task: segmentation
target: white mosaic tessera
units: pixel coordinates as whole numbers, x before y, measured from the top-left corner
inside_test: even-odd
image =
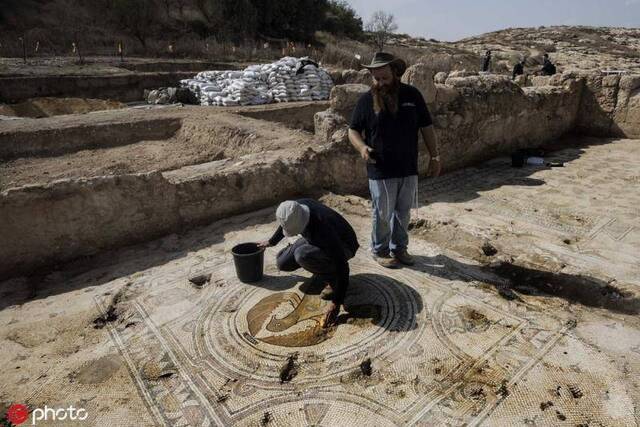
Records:
[[[311,64],[304,67],[301,73],[296,74],[302,60],[307,58],[285,57],[273,63],[249,66],[244,71],[206,71],[198,73],[193,79],[181,80],[181,85],[193,91],[199,99],[201,105],[229,106],[246,105],[256,105],[281,102],[327,100],[334,83],[327,71]]]

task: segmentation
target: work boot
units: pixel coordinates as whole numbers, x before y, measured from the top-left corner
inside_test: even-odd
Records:
[[[334,292],[330,285],[327,283],[325,287],[320,294],[320,298],[324,300],[331,301],[332,301],[334,296]]]
[[[399,263],[398,262],[395,258],[388,255],[385,256],[373,254],[373,258],[377,263],[383,267],[391,269],[396,269],[400,267]]]
[[[402,250],[393,253],[393,257],[400,263],[409,266],[411,266],[415,264],[415,260],[413,256],[411,256],[406,250]]]

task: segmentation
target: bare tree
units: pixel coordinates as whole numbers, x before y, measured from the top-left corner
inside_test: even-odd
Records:
[[[147,41],[156,31],[158,27],[158,5],[156,0],[113,0],[113,9],[120,26],[132,36],[139,40],[143,48],[147,50]]]
[[[90,20],[87,10],[80,5],[77,0],[54,0],[47,3],[43,9],[48,28],[61,35],[66,49],[73,46],[73,52],[78,55],[80,63],[84,63],[84,50],[88,32],[91,31]]]
[[[374,12],[366,25],[366,30],[372,33],[375,45],[379,51],[383,50],[386,43],[395,30],[398,28],[393,14],[387,13],[381,10],[379,10]]]

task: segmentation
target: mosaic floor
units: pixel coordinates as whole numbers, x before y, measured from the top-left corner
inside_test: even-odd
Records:
[[[277,248],[267,249],[264,280],[249,285],[237,281],[230,249],[237,242],[262,240],[274,230],[272,209],[232,218],[194,231],[105,255],[91,267],[72,265],[43,277],[0,283],[0,357],[6,361],[1,377],[0,403],[25,402],[34,407],[74,404],[86,408],[90,416],[85,425],[108,426],[306,426],[575,425],[634,426],[640,425],[640,304],[630,291],[640,287],[640,240],[638,172],[640,141],[624,141],[556,154],[568,163],[564,169],[514,170],[497,161],[421,184],[420,199],[426,204],[413,215],[448,224],[411,237],[411,250],[419,260],[414,267],[390,271],[376,265],[363,247],[351,262],[351,283],[338,326],[325,331],[318,324],[326,303],[319,296],[321,289],[303,272],[280,274],[273,265]],[[625,291],[604,305],[558,296],[519,292],[517,300],[501,297],[494,286],[504,279],[483,268],[473,253],[452,251],[466,238],[493,239],[501,255],[562,266],[568,284],[579,273]],[[343,201],[337,204],[355,227],[362,246],[366,246],[370,223],[366,213]],[[211,278],[204,286],[195,286],[188,279],[203,274]],[[592,161],[609,156],[610,169],[599,169]]]
[[[200,291],[191,287],[185,274],[162,278],[153,291],[134,302],[135,309],[126,323],[109,330],[158,424],[175,425],[257,425],[267,412],[291,425],[345,425],[349,424],[398,425],[420,422],[429,423],[483,421],[508,394],[509,387],[532,368],[567,329],[561,320],[522,309],[508,312],[483,291],[453,282],[426,278],[419,272],[406,269],[390,275],[362,254],[352,261],[352,280],[340,326],[325,333],[319,325],[324,303],[305,277],[284,277],[269,268],[267,279],[254,286],[242,284],[235,277],[232,263],[213,258],[189,270],[213,274],[211,284]],[[279,373],[288,357],[297,352],[296,377],[282,385]],[[167,381],[149,380],[148,370],[175,372]],[[360,372],[360,363],[371,358],[373,373],[367,377]],[[104,297],[98,304],[105,310],[111,299]]]

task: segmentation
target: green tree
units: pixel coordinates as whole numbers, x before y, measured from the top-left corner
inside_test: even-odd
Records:
[[[250,0],[225,0],[221,2],[225,19],[223,27],[227,39],[238,41],[245,39],[255,39],[257,30],[257,20],[258,12]]]
[[[325,31],[340,36],[345,36],[354,39],[361,39],[363,35],[363,24],[362,19],[358,17],[354,9],[344,0],[328,0],[328,8],[322,28]]]
[[[254,6],[259,12],[257,19],[257,28],[260,35],[276,38],[287,39],[299,41],[311,41],[315,32],[320,29],[326,12],[328,8],[328,4],[326,0],[251,0]]]

